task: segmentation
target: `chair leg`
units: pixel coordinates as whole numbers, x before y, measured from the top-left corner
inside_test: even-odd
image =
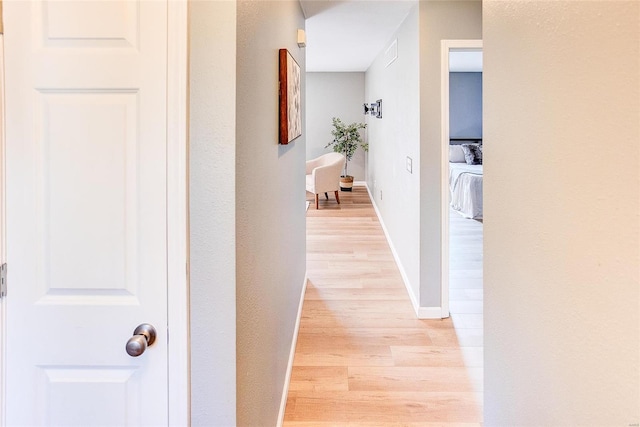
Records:
[[[315,194],[315,206],[317,210],[319,206],[319,195],[317,194]]]
[[[326,192],[324,193],[325,195],[326,200],[329,200],[328,193]]]
[[[338,204],[340,204],[339,195],[339,191],[335,191],[335,197]]]

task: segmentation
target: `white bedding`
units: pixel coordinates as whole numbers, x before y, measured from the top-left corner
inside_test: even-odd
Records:
[[[450,172],[449,179],[451,202],[451,207],[465,218],[479,219],[483,219],[483,186],[482,165],[469,165],[465,163],[450,163]]]

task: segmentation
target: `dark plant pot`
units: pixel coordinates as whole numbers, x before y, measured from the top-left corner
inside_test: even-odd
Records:
[[[340,181],[340,190],[343,191],[352,191],[354,177],[353,179],[353,176],[346,175],[348,176],[341,176]]]

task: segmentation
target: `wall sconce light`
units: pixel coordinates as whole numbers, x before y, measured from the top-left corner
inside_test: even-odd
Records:
[[[376,118],[382,118],[382,100],[380,99],[378,99],[375,104],[370,104],[372,105],[372,107],[375,105],[375,108],[372,108],[372,112],[373,113],[370,114],[375,115]]]
[[[364,110],[364,114],[371,114],[371,115],[376,117],[377,118],[382,118],[382,100],[380,99],[375,102],[376,103],[371,103],[370,106],[365,103],[364,105],[363,103]]]
[[[304,30],[302,29],[298,29],[297,32],[297,43],[300,48],[302,48],[306,47],[306,35]]]
[[[382,100],[380,99],[373,103],[369,105],[365,103],[363,106],[364,114],[371,114],[371,115],[376,117],[377,118],[382,118]]]

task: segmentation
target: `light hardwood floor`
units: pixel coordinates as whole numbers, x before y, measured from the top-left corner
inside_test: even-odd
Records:
[[[365,188],[356,186],[352,193],[342,192],[339,206],[332,197],[328,202],[321,196],[319,211],[312,202],[307,214],[307,264],[308,280],[287,403],[284,426],[346,426],[355,427],[392,426],[479,426],[482,418],[478,397],[478,373],[472,369],[481,369],[481,349],[465,353],[464,347],[478,348],[481,343],[471,332],[465,335],[463,347],[454,327],[455,323],[474,323],[464,312],[466,302],[478,302],[477,281],[452,283],[453,294],[460,294],[459,319],[421,320],[416,318],[401,277]]]
[[[478,402],[482,406],[483,390],[483,241],[483,224],[477,221],[464,218],[455,212],[450,210],[450,313],[466,366],[476,392]]]

